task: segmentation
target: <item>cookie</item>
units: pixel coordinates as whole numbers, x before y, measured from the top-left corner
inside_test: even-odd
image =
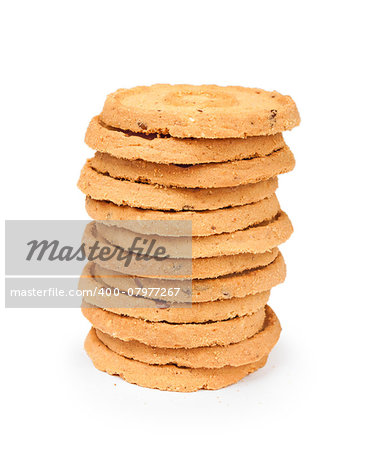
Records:
[[[131,289],[142,288],[144,285],[148,290],[153,289],[168,289],[176,286],[181,288],[180,294],[176,297],[162,297],[156,292],[151,292],[146,295],[141,291],[143,297],[180,303],[191,302],[206,302],[235,297],[241,297],[269,290],[273,287],[283,282],[286,275],[286,268],[284,260],[280,252],[275,260],[267,266],[221,277],[209,279],[203,279],[179,281],[175,283],[171,280],[156,278],[132,277],[102,268],[98,264],[90,263],[93,264],[91,270],[95,277],[99,277],[101,282],[109,287],[118,289],[123,292],[127,292]]]
[[[83,315],[89,320],[93,327],[105,333],[124,341],[136,340],[150,346],[168,348],[191,348],[218,345],[226,345],[240,341],[252,336],[263,328],[265,316],[264,306],[252,314],[216,322],[173,324],[165,322],[153,322],[126,316],[122,316],[91,305],[84,302],[82,308]]]
[[[274,219],[249,227],[244,230],[239,230],[232,233],[223,233],[219,235],[215,235],[202,237],[192,237],[192,253],[194,258],[200,258],[227,255],[232,255],[240,253],[263,253],[285,242],[292,234],[293,228],[289,218],[283,211],[281,211]]]
[[[109,127],[102,123],[97,116],[92,119],[86,132],[85,141],[88,146],[97,151],[110,154],[115,157],[131,160],[139,159],[156,163],[169,164],[196,164],[224,162],[266,156],[284,147],[285,144],[281,132],[275,135],[250,137],[246,139],[180,139],[169,136],[148,135],[121,130]]]
[[[112,244],[124,248],[129,248],[132,244],[135,238],[139,237],[142,239],[155,239],[156,243],[156,248],[160,246],[165,247],[167,255],[171,258],[186,258],[191,257],[191,249],[193,258],[204,258],[245,253],[263,253],[285,242],[291,235],[293,231],[292,225],[287,215],[281,211],[276,217],[271,220],[249,227],[244,230],[239,230],[232,233],[224,233],[217,235],[198,237],[173,237],[144,235],[132,232],[127,229],[114,226],[108,226],[100,222],[96,224],[98,235],[102,237]]]
[[[181,166],[173,164],[161,164],[139,160],[132,161],[114,157],[105,153],[96,152],[95,156],[89,160],[90,166],[98,172],[115,178],[164,186],[190,188],[216,188],[231,187],[259,182],[293,170],[295,163],[294,156],[287,146],[262,158],[257,157],[245,160],[222,163],[204,164],[185,166]]]
[[[128,266],[125,265],[125,259],[119,259],[115,257],[108,260],[97,259],[97,264],[104,268],[127,275],[178,277],[182,276],[195,279],[214,278],[251,269],[268,265],[275,259],[278,253],[278,249],[274,248],[263,253],[246,253],[207,258],[185,259],[173,259],[171,258],[159,261],[153,258],[148,261],[139,261],[135,258],[132,258]],[[93,246],[97,243],[101,247],[110,249],[111,254],[116,247],[112,245],[107,241],[94,232],[94,223],[89,223],[85,230],[82,241],[86,246],[86,252],[88,256],[89,247]],[[123,256],[128,254],[124,251]]]
[[[141,86],[130,89],[120,89],[107,96],[100,118],[104,124],[117,128],[146,134],[157,133],[182,138],[244,138],[248,136],[269,135],[279,133],[291,129],[300,124],[300,118],[296,106],[291,97],[279,93],[275,91],[269,92],[261,89],[232,86],[223,87],[214,85],[174,85],[159,84],[150,86]]]
[[[181,368],[174,365],[153,365],[144,363],[123,357],[112,351],[99,340],[94,329],[91,329],[85,341],[84,347],[88,355],[96,368],[112,375],[118,375],[125,381],[145,387],[169,391],[186,392],[192,392],[201,389],[206,389],[213,390],[223,388],[238,381],[247,375],[261,368],[266,364],[267,356],[263,358],[255,363],[237,367],[232,367],[228,366],[218,369],[201,369]]]
[[[180,236],[185,229],[185,225],[179,221],[192,221],[192,236],[205,236],[227,232],[228,233],[245,228],[263,221],[270,217],[274,217],[279,212],[280,208],[276,195],[272,194],[271,196],[251,204],[229,208],[206,211],[159,211],[148,209],[141,209],[128,206],[118,206],[113,203],[106,201],[95,200],[86,196],[86,208],[87,212],[91,218],[96,220],[141,221],[138,226],[143,233],[151,234],[151,229],[147,232],[143,221],[158,221],[157,230],[157,234],[162,235],[171,235],[169,221],[175,221],[173,235]],[[124,223],[120,224],[124,228]]]
[[[206,258],[198,258],[192,259],[192,278],[196,279],[215,278],[241,272],[266,266],[272,263],[276,258],[279,252],[277,247],[274,248],[263,253],[247,253]]]
[[[225,346],[200,347],[191,349],[172,349],[151,347],[134,340],[128,341],[122,341],[98,330],[95,331],[99,339],[112,351],[122,356],[142,362],[150,364],[173,364],[180,367],[201,368],[220,368],[226,366],[240,366],[258,361],[266,355],[268,355],[279,339],[281,328],[279,320],[271,308],[266,306],[266,316],[262,330],[249,338],[239,342]]]
[[[91,214],[93,217],[106,225],[114,226],[144,235],[153,235],[173,237],[191,236],[197,236],[194,232],[195,225],[200,221],[205,222],[206,231],[203,235],[211,235],[226,232],[237,231],[230,228],[242,229],[271,220],[277,216],[280,210],[280,206],[275,193],[271,196],[249,205],[204,212],[165,212],[126,207],[119,207],[109,202],[102,202],[93,200],[88,197],[89,201],[87,204],[91,204]],[[219,219],[226,222],[226,227],[220,226]],[[215,225],[207,223],[209,218],[213,218]],[[105,212],[98,211],[100,206]],[[112,214],[107,213],[108,209],[112,211]],[[234,213],[230,213],[233,209]]]
[[[116,179],[97,172],[87,162],[82,169],[78,185],[79,189],[85,194],[96,200],[108,200],[118,205],[126,205],[139,208],[161,210],[211,210],[254,203],[272,195],[277,188],[277,179],[274,178],[257,183],[227,188],[205,189],[171,188]]]
[[[110,312],[117,314],[155,322],[182,323],[201,323],[211,321],[220,321],[251,314],[257,311],[266,304],[269,298],[270,291],[265,291],[260,293],[239,298],[235,298],[201,303],[194,303],[182,305],[172,305],[164,301],[159,301],[147,299],[140,297],[131,297],[121,293],[117,295],[110,293],[108,296],[107,286],[100,281],[100,279],[90,276],[82,280],[82,289],[86,292],[92,292],[92,295],[85,295],[83,300],[92,305],[96,306]]]

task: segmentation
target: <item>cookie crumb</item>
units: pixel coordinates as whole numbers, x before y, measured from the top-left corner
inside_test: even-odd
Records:
[[[147,128],[148,128],[146,124],[140,121],[138,121],[137,124],[142,130],[147,130]]]

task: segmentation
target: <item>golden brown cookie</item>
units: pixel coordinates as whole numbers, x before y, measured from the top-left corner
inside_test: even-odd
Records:
[[[200,85],[202,86],[157,84],[150,86],[141,86],[130,89],[120,89],[113,93],[108,95],[100,117],[103,123],[120,129],[143,133],[159,133],[181,138],[193,137],[198,138],[244,138],[248,136],[269,135],[279,133],[291,129],[300,124],[300,118],[296,106],[291,97],[279,93],[275,91],[269,92],[261,89],[232,86]]]
[[[232,161],[265,156],[283,148],[285,144],[281,133],[268,136],[258,136],[241,139],[180,139],[169,136],[148,135],[121,130],[107,126],[101,122],[98,116],[92,119],[87,130],[85,141],[88,146],[97,151],[110,154],[115,157],[131,160],[139,159],[152,162],[166,164],[196,164]]]
[[[215,278],[241,272],[266,266],[272,263],[276,258],[279,252],[277,247],[262,253],[247,253],[207,258],[196,258],[192,260],[192,278],[196,279]]]
[[[107,225],[115,226],[146,235],[150,234],[173,237],[208,235],[219,234],[225,232],[231,232],[270,220],[276,217],[281,209],[275,193],[271,196],[249,205],[204,212],[166,212],[141,209],[114,205],[113,203],[94,200],[88,197],[87,206],[90,205],[91,216],[97,220],[102,221]],[[195,234],[195,229],[200,222],[204,222],[200,229],[206,228],[205,233]],[[220,223],[225,221],[225,227]]]
[[[131,221],[136,220],[140,221],[139,226],[143,233],[147,233],[144,221],[158,221],[158,235],[171,235],[169,228],[169,221],[192,221],[192,236],[205,236],[227,232],[228,233],[238,230],[243,229],[273,217],[276,216],[280,208],[276,195],[272,194],[271,196],[251,204],[229,208],[206,211],[159,211],[148,209],[141,209],[128,206],[118,206],[111,202],[96,200],[86,196],[86,210],[90,217],[96,220],[108,220]],[[175,223],[174,236],[180,236],[184,231],[186,226],[182,223]],[[124,227],[124,222],[120,226]]]
[[[287,146],[269,155],[245,160],[221,163],[203,164],[188,166],[183,166],[172,164],[161,164],[139,160],[132,161],[114,157],[106,153],[96,152],[95,156],[89,160],[90,166],[98,172],[116,178],[171,187],[200,188],[215,188],[230,187],[259,182],[293,170],[295,163],[294,156]]]
[[[116,179],[99,173],[92,168],[88,161],[82,169],[78,185],[79,189],[85,194],[96,200],[108,200],[118,205],[126,205],[144,209],[167,210],[211,210],[254,203],[272,195],[277,187],[277,179],[274,178],[257,183],[227,188],[205,189],[171,188]]]
[[[218,369],[203,369],[181,368],[171,364],[161,365],[153,365],[144,363],[123,357],[113,352],[99,340],[94,329],[91,329],[85,341],[84,347],[88,355],[96,368],[112,375],[118,375],[126,381],[135,384],[145,387],[169,391],[186,392],[196,391],[200,389],[207,389],[211,390],[223,388],[238,381],[247,375],[255,371],[264,366],[267,360],[267,355],[263,358],[255,363],[237,367],[228,366]]]
[[[207,258],[185,259],[166,259],[158,262],[155,258],[148,261],[139,261],[135,258],[132,258],[128,266],[124,265],[126,260],[115,257],[108,260],[97,259],[97,264],[107,269],[124,274],[142,276],[184,277],[197,279],[210,278],[214,278],[251,269],[268,265],[277,257],[278,251],[277,247],[262,253],[246,253]],[[85,245],[86,253],[88,255],[89,248],[98,243],[99,247],[110,248],[111,253],[114,251],[115,247],[96,233],[94,231],[93,223],[89,223],[85,230],[82,241]],[[122,255],[128,255],[126,251]]]
[[[239,342],[225,346],[200,347],[191,349],[171,349],[151,347],[134,340],[128,341],[123,341],[96,330],[97,337],[112,351],[122,356],[142,362],[150,364],[174,364],[179,367],[202,368],[220,368],[226,366],[233,366],[237,367],[243,365],[253,363],[268,355],[279,339],[281,328],[279,320],[271,308],[266,306],[266,317],[262,330],[249,338]]]
[[[190,238],[158,236],[141,235],[133,232],[127,229],[114,226],[108,226],[103,223],[98,222],[96,226],[99,231],[99,235],[103,236],[109,243],[124,248],[129,248],[136,237],[147,238],[156,240],[156,246],[163,246],[170,258],[187,258],[191,256],[191,240],[192,242],[192,258],[204,258],[245,253],[263,253],[284,243],[291,235],[293,231],[292,225],[287,215],[281,211],[274,219],[256,225],[243,230],[239,230],[232,233],[224,233],[217,235]]]
[[[263,253],[285,242],[291,236],[293,229],[291,222],[286,213],[281,211],[274,219],[256,225],[243,230],[239,230],[232,233],[224,233],[216,235],[192,238],[192,253],[194,258],[200,258],[227,255],[232,255],[242,253]]]
[[[81,286],[84,292],[92,292],[92,295],[84,294],[84,300],[88,303],[116,314],[128,316],[153,322],[159,322],[164,321],[170,323],[199,323],[211,321],[220,321],[251,314],[257,311],[266,304],[269,298],[270,291],[265,291],[260,293],[239,298],[235,298],[201,303],[181,304],[173,305],[164,301],[159,301],[138,297],[131,297],[121,293],[117,294],[108,291],[108,286],[99,281],[101,280],[90,276],[83,279]]]
[[[236,297],[244,297],[247,295],[254,294],[268,290],[284,281],[286,274],[286,268],[284,260],[280,252],[275,260],[267,266],[221,277],[209,279],[199,279],[190,281],[177,281],[176,286],[181,287],[180,294],[176,297],[166,299],[155,292],[148,293],[147,295],[141,292],[141,296],[158,300],[166,300],[172,302],[205,302]],[[129,292],[129,289],[134,289],[144,286],[148,289],[167,289],[176,285],[170,280],[127,276],[101,267],[95,263],[91,270],[95,277],[99,277],[101,282],[109,287],[116,288],[123,292]]]
[[[150,346],[168,348],[191,348],[218,345],[226,345],[240,341],[252,336],[263,328],[265,313],[264,306],[252,314],[216,322],[176,324],[164,322],[152,322],[127,316],[118,315],[84,302],[82,308],[83,315],[89,320],[93,327],[107,334],[125,341],[136,340]]]

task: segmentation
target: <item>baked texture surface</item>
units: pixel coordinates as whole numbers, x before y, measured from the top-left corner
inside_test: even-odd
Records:
[[[224,233],[217,235],[194,237],[174,237],[160,236],[156,237],[156,241],[157,245],[165,247],[168,255],[172,258],[205,258],[246,253],[264,253],[282,244],[291,236],[293,229],[291,222],[286,213],[280,211],[277,215],[270,220],[255,225],[242,230],[238,230],[232,233]],[[136,237],[147,238],[151,239],[151,235],[144,235],[133,232],[127,229],[114,226],[109,226],[102,223],[98,222],[96,226],[99,231],[99,235],[103,237],[111,244],[124,248],[128,248]],[[191,253],[191,243],[192,245],[192,256]]]
[[[209,279],[199,279],[182,281],[178,281],[177,284],[181,290],[180,295],[169,300],[169,301],[182,303],[189,302],[207,302],[235,297],[244,297],[247,295],[254,294],[268,290],[284,281],[286,274],[286,267],[283,257],[280,251],[274,261],[266,266],[220,277]],[[129,289],[135,289],[144,285],[147,289],[170,288],[176,285],[170,280],[155,278],[133,277],[112,271],[98,265],[94,264],[92,268],[94,276],[99,278],[102,283],[110,287],[118,289],[123,292],[128,292]],[[143,292],[141,295],[146,298],[151,298],[155,300],[162,300],[162,297],[157,295],[155,291],[146,295]]]
[[[126,205],[144,209],[184,211],[189,210],[213,210],[233,206],[245,205],[256,202],[272,195],[277,188],[277,179],[273,178],[256,183],[225,188],[207,189],[195,189],[166,187],[117,179],[100,173],[93,169],[88,161],[82,169],[78,183],[79,189],[85,194],[96,200],[107,200],[118,205]]]
[[[173,187],[200,188],[214,188],[231,187],[259,182],[293,170],[295,163],[294,157],[289,148],[286,146],[266,156],[231,162],[204,164],[185,166],[166,164],[161,164],[140,160],[130,161],[125,159],[117,158],[105,153],[98,152],[89,161],[90,166],[98,172],[115,178],[164,186]]]
[[[98,259],[97,264],[106,269],[114,271],[123,274],[140,276],[179,277],[183,276],[186,278],[198,279],[213,278],[265,266],[273,262],[276,258],[278,254],[278,248],[274,248],[262,253],[245,253],[212,257],[208,258],[182,259],[168,259],[160,261],[153,259],[143,262],[133,258],[128,266],[126,266],[124,260],[119,260],[117,257],[106,260]],[[87,226],[82,242],[87,246],[85,251],[88,255],[88,249],[97,244],[105,248],[110,248],[111,254],[116,247],[97,235],[92,234],[89,229],[93,227]],[[89,265],[86,265],[82,276],[86,270]],[[125,251],[122,255],[129,255]]]
[[[88,146],[97,151],[110,154],[115,157],[131,160],[139,159],[156,163],[173,164],[196,164],[225,162],[265,156],[284,147],[285,143],[280,132],[274,135],[250,137],[246,139],[180,139],[169,136],[147,135],[121,130],[107,126],[100,121],[98,115],[92,119],[86,132],[85,141]]]
[[[158,84],[150,86],[141,86],[130,89],[120,89],[107,96],[100,118],[106,125],[125,130],[147,134],[152,133],[158,133],[181,138],[244,138],[248,136],[269,135],[279,133],[291,129],[300,124],[300,118],[296,106],[291,97],[279,93],[275,91],[269,92],[261,89],[232,86],[223,87],[214,85],[176,85]]]
[[[125,380],[131,383],[146,387],[169,391],[187,392],[191,392],[203,389],[213,390],[223,388],[238,381],[247,375],[263,367],[267,360],[267,356],[255,363],[237,367],[228,366],[218,369],[203,369],[181,368],[174,365],[153,365],[144,363],[123,357],[112,351],[100,341],[96,334],[95,330],[91,329],[85,341],[84,347],[88,355],[96,368],[112,375],[118,375]]]
[[[266,304],[269,298],[270,291],[266,291],[250,295],[240,298],[235,298],[206,302],[192,302],[188,304],[173,305],[166,301],[156,300],[140,297],[130,297],[122,293],[117,294],[107,291],[108,286],[101,282],[100,279],[92,276],[91,267],[87,266],[90,270],[84,279],[84,283],[80,286],[85,290],[91,290],[92,295],[85,294],[83,298],[86,303],[106,310],[116,314],[156,322],[181,323],[202,323],[212,321],[220,321],[253,313],[257,311]]]
[[[230,365],[236,367],[258,361],[270,352],[279,339],[281,328],[280,322],[271,308],[266,306],[266,316],[262,330],[249,338],[239,342],[225,346],[200,347],[192,349],[172,349],[151,347],[136,341],[121,341],[96,329],[96,334],[103,343],[114,352],[128,358],[151,364],[174,364],[180,367],[203,368],[219,368]]]
[[[177,348],[191,348],[218,345],[226,345],[240,341],[252,336],[263,328],[265,317],[265,311],[264,307],[251,314],[222,321],[201,323],[172,324],[165,322],[152,322],[127,316],[122,316],[88,304],[84,302],[82,308],[83,315],[89,320],[93,327],[107,334],[124,341],[135,340],[154,347]]]
[[[246,228],[276,215],[280,209],[279,203],[275,194],[272,195],[259,201],[245,205],[230,208],[202,211],[163,211],[148,209],[143,209],[127,206],[119,206],[109,201],[95,200],[90,197],[86,197],[86,209],[88,214],[92,219],[99,220],[130,221],[136,220],[141,221],[158,221],[158,234],[171,236],[170,231],[170,227],[168,221],[191,221],[192,225],[192,236],[207,236],[215,234],[228,233]],[[175,224],[174,236],[180,236],[185,229],[184,225]],[[145,230],[145,224],[140,221],[140,229]],[[124,227],[124,223],[121,223],[120,227]],[[167,221],[164,225],[161,221]]]

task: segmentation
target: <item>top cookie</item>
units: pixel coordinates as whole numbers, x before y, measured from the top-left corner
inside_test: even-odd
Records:
[[[108,96],[101,114],[101,119],[106,125],[121,129],[148,134],[153,133],[168,135],[181,138],[244,138],[248,136],[270,135],[291,129],[300,123],[299,113],[291,97],[280,94],[276,91],[270,92],[259,89],[234,86],[223,87],[214,85],[176,85],[156,84],[158,85],[136,87],[131,89],[120,89]]]

